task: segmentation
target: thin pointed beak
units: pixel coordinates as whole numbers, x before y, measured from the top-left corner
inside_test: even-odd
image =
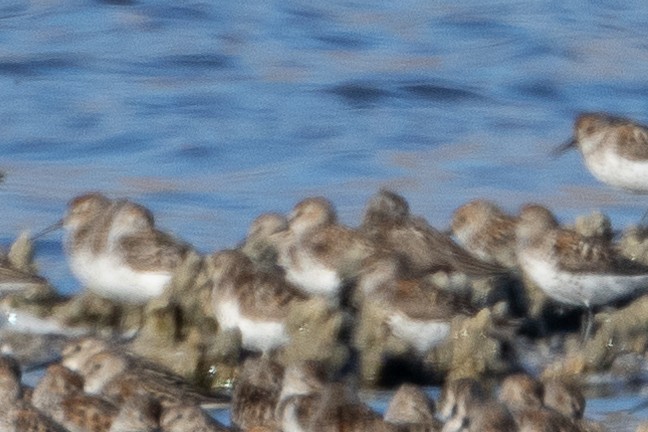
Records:
[[[45,235],[62,228],[63,226],[63,220],[60,220],[55,223],[49,226],[37,233],[32,236],[31,239],[32,241]]]
[[[567,141],[554,149],[551,153],[552,157],[556,158],[560,156],[567,151],[577,146],[577,140],[573,137]]]

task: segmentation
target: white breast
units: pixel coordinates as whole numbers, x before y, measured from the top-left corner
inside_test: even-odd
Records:
[[[426,352],[446,339],[450,332],[450,326],[449,322],[441,321],[428,321],[412,319],[401,313],[394,313],[388,320],[388,324],[391,331],[395,336],[409,343],[418,352],[422,354]]]
[[[520,259],[522,268],[535,283],[550,297],[558,301],[569,305],[589,307],[603,305],[630,295],[642,288],[648,288],[648,275],[627,276],[608,273],[576,273],[559,270],[555,262],[529,253],[520,253]]]
[[[613,186],[638,192],[648,192],[648,161],[642,161],[630,160],[622,157],[610,149],[605,148],[590,154],[585,158],[585,162],[588,168],[596,178],[605,183]]]
[[[326,297],[332,299],[336,299],[338,295],[342,282],[336,270],[326,266],[306,253],[297,253],[295,261],[286,266],[286,279],[308,294],[318,296]]]
[[[266,352],[283,345],[288,342],[289,338],[286,332],[284,323],[275,321],[269,321],[252,319],[244,316],[240,313],[240,309],[235,300],[226,300],[215,305],[216,318],[220,326],[224,329],[230,329],[237,328],[241,331],[242,344],[245,348],[256,351]]]
[[[117,255],[109,254],[101,254],[95,255],[86,250],[82,250],[70,255],[70,266],[73,273],[85,287],[104,297],[135,304],[141,304],[161,294],[166,286],[170,281],[172,276],[170,272],[142,271],[135,271],[119,260]]]

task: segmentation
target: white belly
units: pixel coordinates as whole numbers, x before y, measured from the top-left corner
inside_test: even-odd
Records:
[[[637,192],[648,192],[648,161],[638,161],[626,159],[611,151],[591,154],[585,161],[588,168],[596,178],[605,183],[616,187],[631,190]]]
[[[291,262],[286,268],[286,279],[293,284],[309,295],[320,296],[332,299],[337,299],[342,282],[336,270],[326,267],[316,260],[305,254],[299,254],[297,258],[298,262]]]
[[[78,252],[70,256],[70,266],[73,273],[86,288],[104,297],[128,303],[139,304],[145,303],[152,298],[161,294],[166,286],[170,281],[172,276],[170,272],[143,272],[135,271],[121,262],[112,255],[102,254],[95,256],[88,252]]]
[[[574,273],[558,270],[556,265],[549,260],[544,260],[529,254],[520,254],[522,268],[535,283],[550,297],[558,301],[569,305],[589,307],[603,305],[630,295],[642,288],[648,288],[648,275],[629,276],[601,273]]]
[[[241,333],[242,345],[247,349],[255,351],[267,352],[271,350],[287,343],[289,339],[284,326],[283,322],[272,321],[254,320],[243,316],[240,312],[238,304],[233,300],[219,302],[215,306],[216,318],[220,326],[224,329],[233,329],[238,328]]]
[[[388,318],[388,324],[391,331],[395,336],[409,343],[418,352],[422,354],[444,341],[450,333],[450,326],[449,322],[441,321],[425,321],[412,319],[400,313],[396,313]]]

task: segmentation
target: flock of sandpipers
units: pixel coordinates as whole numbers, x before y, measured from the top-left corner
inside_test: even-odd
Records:
[[[648,291],[648,267],[620,252],[610,231],[588,236],[560,225],[549,209],[537,204],[524,205],[515,217],[486,200],[471,201],[454,212],[450,234],[432,228],[424,218],[413,216],[404,197],[383,189],[369,200],[360,227],[352,228],[338,223],[333,203],[322,197],[305,198],[286,216],[269,212],[255,219],[242,246],[214,253],[203,260],[210,288],[202,309],[218,326],[219,332],[236,334],[245,353],[231,399],[232,424],[241,430],[298,431],[419,431],[571,431],[604,430],[602,426],[582,419],[585,401],[577,386],[562,379],[539,381],[525,373],[510,374],[499,386],[497,399],[477,380],[466,378],[446,381],[437,413],[432,400],[415,385],[401,386],[383,417],[362,403],[352,383],[338,378],[340,373],[313,360],[284,364],[275,357],[292,339],[286,323],[293,307],[314,298],[322,299],[328,307],[359,315],[365,310],[379,311],[376,327],[407,347],[406,354],[419,359],[450,338],[452,320],[456,315],[474,313],[451,281],[504,276],[533,283],[559,305],[584,309],[583,340],[592,333],[592,309]],[[7,409],[0,413],[0,431],[199,431],[226,430],[200,408],[206,404],[223,403],[223,398],[200,392],[178,376],[103,339],[88,337],[71,341],[62,352],[62,362],[50,366],[34,390],[22,387],[19,366],[8,354],[0,359],[0,400]],[[65,230],[65,251],[73,274],[88,291],[117,302],[140,306],[162,295],[172,281],[175,272],[192,251],[191,246],[156,228],[151,211],[127,199],[113,200],[99,193],[87,193],[73,199],[58,226]],[[606,183],[636,191],[648,191],[648,129],[631,121],[602,114],[583,114],[577,119],[573,138],[558,151],[577,146],[593,174]],[[34,277],[4,263],[0,291],[21,291]],[[448,283],[440,288],[429,275],[446,274]]]

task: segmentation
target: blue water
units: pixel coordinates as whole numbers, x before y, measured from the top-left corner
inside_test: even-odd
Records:
[[[23,229],[36,231],[60,219],[69,198],[88,190],[100,190],[112,197],[129,197],[153,209],[159,225],[208,252],[232,246],[242,239],[251,220],[264,211],[288,211],[297,200],[309,195],[324,195],[333,200],[345,224],[357,224],[366,199],[381,186],[392,187],[407,197],[414,211],[443,229],[454,209],[472,197],[490,198],[512,211],[527,200],[546,203],[566,222],[595,208],[608,212],[617,228],[639,220],[648,205],[648,199],[608,188],[592,178],[575,152],[553,160],[548,152],[569,137],[574,116],[582,110],[608,111],[647,122],[648,3],[639,0],[583,2],[567,1],[434,2],[419,0],[379,2],[369,0],[204,2],[114,0],[2,1],[0,5],[0,165],[7,177],[0,187],[0,242],[6,246]],[[60,234],[38,241],[37,260],[42,270],[62,292],[74,292],[78,287],[68,271],[60,249]]]

